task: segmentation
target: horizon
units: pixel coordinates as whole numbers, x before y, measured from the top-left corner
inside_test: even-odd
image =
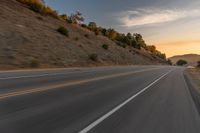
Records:
[[[124,0],[126,1],[112,0],[108,1],[102,0],[101,2],[96,0],[85,0],[84,3],[86,4],[81,4],[81,0],[72,1],[72,0],[67,1],[57,0],[45,0],[45,3],[49,6],[55,9],[60,13],[65,13],[68,15],[76,11],[80,11],[86,19],[85,23],[92,22],[96,22],[100,26],[108,28],[113,28],[122,33],[138,33],[142,34],[148,45],[155,45],[160,51],[165,52],[168,58],[175,55],[192,54],[200,54],[200,38],[199,40],[200,33],[200,29],[196,28],[200,26],[200,11],[198,8],[200,5],[200,1],[182,0],[161,0]]]

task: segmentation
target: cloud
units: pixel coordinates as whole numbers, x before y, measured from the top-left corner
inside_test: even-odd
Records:
[[[117,17],[119,21],[122,25],[122,26],[129,27],[137,26],[148,25],[158,24],[163,23],[175,21],[184,18],[191,17],[200,16],[200,10],[198,9],[188,10],[190,11],[184,10],[162,10],[156,9],[150,10],[142,9],[138,9],[136,10],[130,11],[126,11],[119,13],[118,17]]]

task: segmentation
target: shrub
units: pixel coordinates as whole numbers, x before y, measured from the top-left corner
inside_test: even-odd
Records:
[[[38,13],[40,13],[44,15],[48,15],[51,16],[55,18],[59,18],[58,13],[54,10],[53,10],[49,7],[44,5],[44,3],[39,0],[16,0],[19,2],[26,5],[32,10]]]
[[[65,27],[62,26],[58,28],[57,31],[62,34],[66,36],[69,36],[68,31]]]
[[[77,37],[75,37],[74,40],[77,41],[80,39]]]
[[[93,61],[98,61],[98,55],[96,54],[91,54],[90,56],[89,54],[89,59],[91,59]]]
[[[182,66],[187,64],[187,61],[181,59],[176,62],[176,63],[178,66]]]
[[[35,67],[39,67],[39,63],[38,60],[34,59],[31,59],[30,62],[30,67],[37,68]]]
[[[199,67],[200,69],[200,61],[197,62],[197,67]]]
[[[167,63],[170,65],[173,65],[172,61],[169,59],[167,59]]]
[[[103,49],[108,50],[109,46],[107,44],[103,44],[102,47]]]
[[[74,24],[81,24],[79,23],[84,22],[84,17],[82,16],[82,12],[81,14],[78,10],[75,14],[70,14],[72,15],[68,18],[68,22]]]
[[[87,34],[83,35],[87,38],[89,38],[89,35]]]
[[[81,27],[86,28],[87,28],[89,27],[85,24],[81,24]]]
[[[45,15],[48,15],[55,18],[59,19],[60,18],[57,12],[58,11],[53,10],[49,7],[44,6],[43,12],[41,12]]]
[[[68,20],[68,16],[65,14],[63,14],[59,16],[61,20],[67,21]]]
[[[97,37],[100,33],[100,29],[97,28],[97,30],[96,28],[94,32],[95,34]]]
[[[30,5],[30,9],[34,11],[39,13],[43,13],[43,6],[37,3],[33,3]]]
[[[35,17],[39,20],[43,20],[44,19],[40,16]]]
[[[94,22],[89,22],[88,26],[90,30],[94,31],[97,27],[97,24]]]

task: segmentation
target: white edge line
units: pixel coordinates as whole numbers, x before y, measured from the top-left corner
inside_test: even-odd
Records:
[[[132,100],[145,91],[156,83],[167,75],[172,71],[174,70],[171,70],[169,71],[154,81],[146,87],[134,95],[129,98],[125,101],[110,111],[101,117],[99,118],[95,121],[79,132],[80,133],[85,133],[89,132],[89,131],[100,123],[104,120],[110,116],[125,105]]]

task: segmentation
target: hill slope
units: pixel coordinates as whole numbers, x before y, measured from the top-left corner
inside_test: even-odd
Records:
[[[178,60],[182,59],[187,61],[188,63],[188,65],[196,66],[197,62],[200,61],[200,55],[194,54],[185,54],[187,55],[182,55],[174,56],[170,58],[169,58],[173,63],[174,65]]]
[[[44,16],[34,12],[30,10],[22,4],[14,0],[1,0],[0,3],[0,68],[27,68],[38,64],[42,67],[57,67],[80,66],[109,65],[116,65],[139,64],[166,64],[165,60],[155,56],[153,56],[148,52],[144,50],[139,50],[129,47],[123,48],[119,46],[114,42],[103,36],[97,36],[92,32],[79,26],[66,23],[66,22],[53,18],[49,16]],[[69,37],[65,37],[56,31],[59,26],[65,26],[69,31]],[[94,55],[94,54],[98,56],[98,60],[94,61],[90,59],[90,56]],[[105,44],[109,46],[108,50],[103,49],[101,45]]]

